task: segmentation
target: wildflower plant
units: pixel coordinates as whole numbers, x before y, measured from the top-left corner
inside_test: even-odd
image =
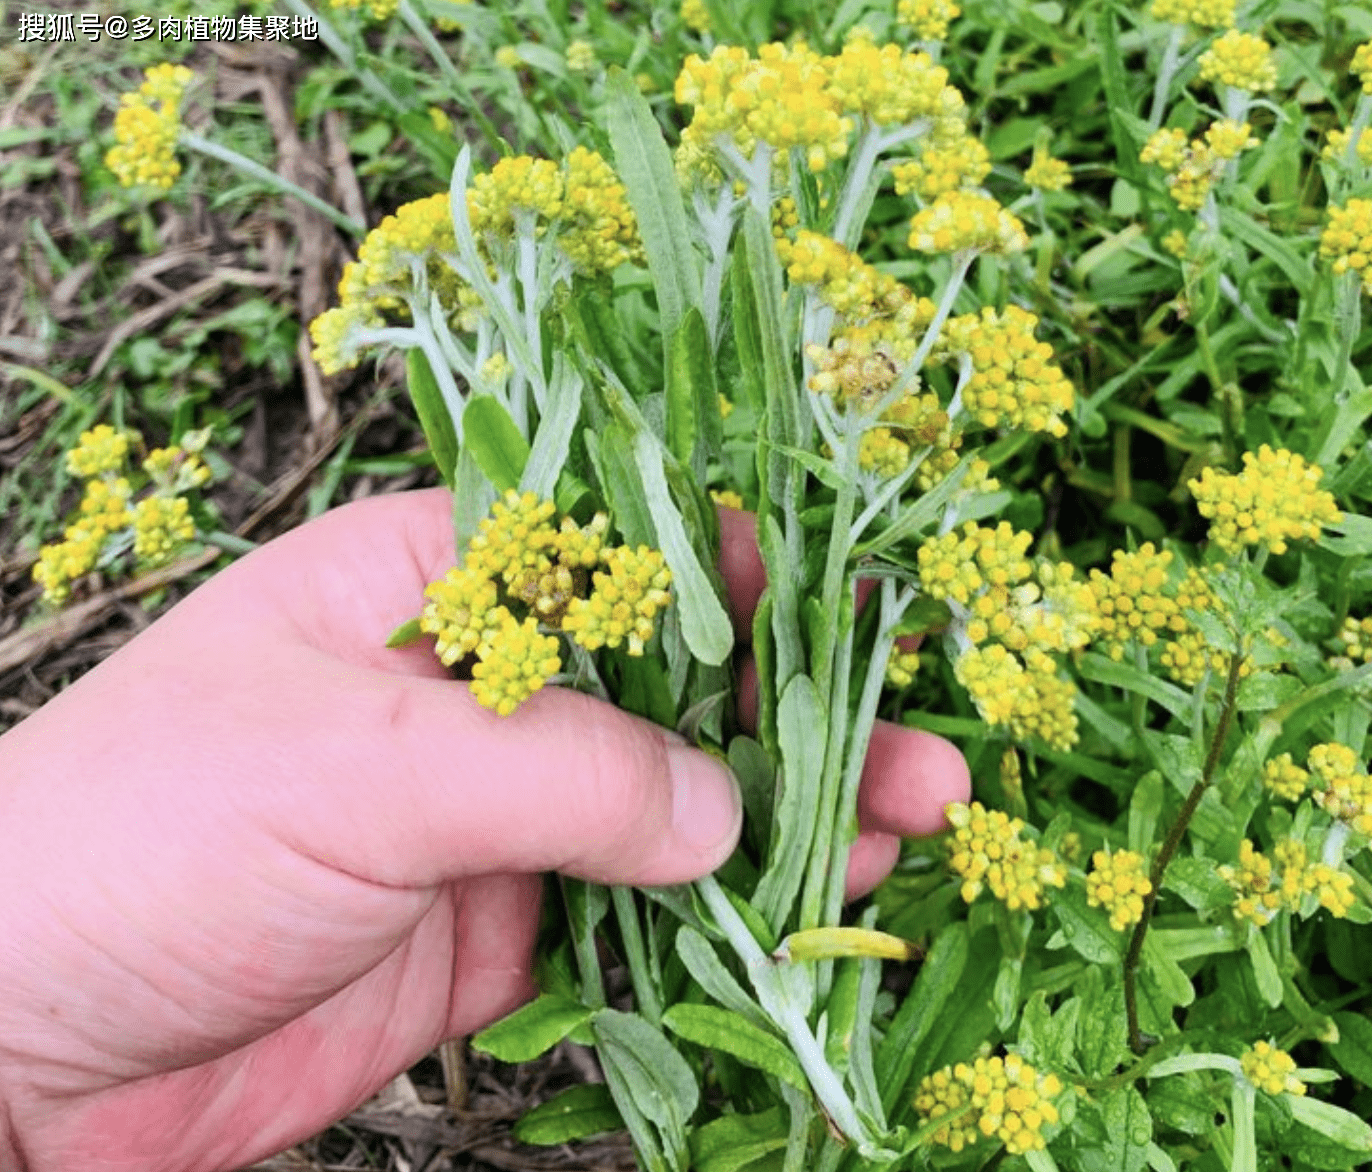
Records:
[[[674,729],[730,763],[747,812],[741,848],[719,873],[687,887],[633,892],[560,879],[564,913],[540,955],[542,995],[473,1042],[508,1061],[528,1060],[565,1038],[597,1047],[606,1084],[572,1089],[530,1112],[516,1134],[550,1145],[623,1126],[646,1170],[1194,1168],[1252,1172],[1287,1154],[1297,1170],[1356,1167],[1372,1154],[1371,785],[1368,769],[1372,491],[1363,299],[1372,289],[1372,175],[1363,150],[1372,109],[1372,48],[1320,33],[1342,65],[1328,118],[1310,120],[1309,62],[1267,8],[1218,0],[1167,0],[1091,9],[1099,55],[995,84],[1029,96],[1097,70],[1109,143],[1089,149],[1063,125],[996,128],[957,3],[845,6],[829,23],[797,12],[783,39],[753,10],[699,0],[654,10],[656,51],[597,34],[595,6],[548,25],[472,3],[333,4],[327,48],[379,103],[399,101],[366,48],[391,27],[417,44],[471,121],[406,120],[448,184],[402,203],[364,234],[331,307],[309,325],[318,364],[335,374],[397,349],[438,473],[453,492],[457,563],[427,589],[393,643],[425,639],[477,702],[512,724],[545,687],[577,688]],[[879,715],[960,738],[973,769],[974,798],[948,807],[943,834],[913,845],[872,905],[851,911],[842,898],[864,760]],[[132,556],[164,556],[180,489],[137,501],[120,475],[123,436],[100,433],[74,453],[72,471],[90,482],[66,550],[40,571],[60,587],[89,556],[90,534],[149,528]],[[768,582],[748,636],[758,669],[757,727],[736,718],[735,638],[717,565],[720,507],[753,511]],[[1120,218],[1083,256],[1059,256],[1075,214]],[[514,127],[516,150],[494,146],[475,86]],[[1060,519],[1064,485],[1090,499],[1097,518]],[[632,999],[609,1004],[606,957],[626,969]],[[1139,311],[1140,340],[1116,328],[1120,308]]]

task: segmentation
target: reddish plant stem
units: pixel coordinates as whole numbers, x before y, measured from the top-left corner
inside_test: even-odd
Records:
[[[1131,937],[1124,963],[1124,986],[1130,1049],[1141,1056],[1148,1048],[1140,1031],[1137,1002],[1136,975],[1151,918],[1167,868],[1180,846],[1185,833],[1206,790],[1212,782],[1233,717],[1244,655],[1241,644],[1232,655],[1222,707],[1201,775],[1188,794],[1153,863],[1150,874],[1150,890],[1144,901],[1143,913]]]

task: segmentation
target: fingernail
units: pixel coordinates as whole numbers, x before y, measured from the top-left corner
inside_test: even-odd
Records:
[[[679,839],[692,849],[706,855],[717,856],[721,863],[732,851],[740,832],[742,817],[741,796],[729,769],[709,755],[684,743],[675,743],[669,739],[667,745],[668,764],[673,783],[673,829]]]

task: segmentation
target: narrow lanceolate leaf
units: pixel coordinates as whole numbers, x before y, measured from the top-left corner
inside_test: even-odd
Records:
[[[521,1142],[532,1145],[551,1146],[623,1129],[624,1123],[605,1084],[597,1083],[570,1087],[525,1114],[513,1127],[513,1136]]]
[[[554,498],[559,485],[559,478],[567,462],[573,432],[581,411],[582,376],[561,352],[554,354],[552,375],[549,381],[546,408],[539,422],[529,454],[521,474],[519,486],[520,490],[533,492],[541,499]]]
[[[407,385],[415,410],[439,472],[446,486],[452,489],[455,484],[455,473],[459,447],[455,425],[424,352],[417,346],[408,351],[406,359]]]
[[[580,1025],[590,1020],[594,1011],[579,1002],[559,995],[544,994],[474,1036],[471,1043],[474,1049],[491,1055],[501,1061],[515,1063],[530,1061],[550,1049]]]
[[[876,1076],[883,1104],[888,1112],[893,1109],[913,1071],[920,1047],[940,1018],[962,979],[969,953],[966,925],[960,922],[949,925],[937,937],[921,969],[914,986],[900,1006],[875,1056]]]
[[[699,266],[671,153],[647,101],[628,73],[616,66],[610,70],[606,85],[608,100],[608,130],[615,157],[616,170],[625,187],[635,215],[656,294],[664,340],[672,337],[688,308],[701,306],[701,290]]]
[[[723,663],[733,649],[733,631],[728,615],[690,541],[680,514],[670,494],[657,441],[646,429],[641,429],[634,438],[634,456],[661,550],[672,573],[672,584],[680,616],[682,633],[692,654],[707,665],[716,666]]]
[[[775,1107],[765,1112],[754,1115],[735,1113],[724,1115],[695,1130],[690,1138],[693,1166],[698,1172],[739,1172],[769,1154],[787,1146],[788,1126],[781,1109]]]
[[[757,1025],[765,1024],[767,1020],[763,1012],[724,965],[707,939],[689,925],[684,925],[677,931],[676,950],[689,973],[708,995],[725,1007],[739,1013]]]
[[[683,1003],[673,1007],[664,1014],[664,1024],[680,1037],[697,1045],[728,1054],[746,1064],[770,1074],[800,1090],[809,1091],[804,1072],[786,1044],[738,1014],[717,1007]]]
[[[826,927],[797,931],[787,936],[773,954],[774,959],[794,962],[852,957],[871,957],[901,961],[912,960],[918,953],[918,947],[911,942],[884,932],[856,927]]]
[[[476,395],[468,402],[464,415],[464,442],[478,465],[498,491],[517,489],[529,454],[529,444],[503,405],[492,395]]]
[[[636,1148],[641,1152],[663,1152],[666,1166],[684,1172],[689,1160],[686,1137],[687,1123],[699,1103],[699,1088],[693,1071],[663,1034],[639,1016],[603,1008],[592,1019],[591,1026],[614,1100],[634,1136]],[[661,1141],[660,1149],[645,1123],[650,1123]]]
[[[412,618],[397,626],[388,636],[385,645],[389,648],[393,649],[406,647],[424,637],[418,618]]]
[[[1372,1126],[1352,1113],[1333,1104],[1305,1096],[1298,1096],[1287,1094],[1282,1097],[1296,1120],[1341,1145],[1355,1151],[1372,1152]]]
[[[722,425],[714,367],[714,359],[703,315],[694,307],[690,307],[669,344],[666,397],[668,446],[678,461],[685,467],[691,468],[700,484],[704,482],[708,459],[718,458],[722,442]]]
[[[799,673],[791,678],[779,701],[777,719],[783,766],[783,782],[774,812],[774,823],[767,865],[752,898],[752,905],[776,934],[789,915],[804,878],[804,870],[815,831],[815,811],[818,807],[829,719],[812,679]]]

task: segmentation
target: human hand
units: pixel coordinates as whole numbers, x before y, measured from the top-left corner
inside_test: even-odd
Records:
[[[712,760],[657,728],[579,693],[547,688],[505,719],[479,707],[423,647],[386,649],[386,634],[416,611],[424,585],[455,559],[448,493],[438,490],[372,499],[331,513],[241,560],[0,740],[0,991],[0,1168],[197,1171],[243,1166],[323,1128],[445,1039],[471,1032],[533,995],[530,968],[542,872],[551,869],[601,882],[649,885],[687,881],[716,868],[732,851],[741,821],[736,787]],[[953,746],[926,734],[879,725],[868,757],[849,893],[871,888],[894,862],[898,834],[936,830],[944,803],[966,797],[967,770]],[[744,626],[763,584],[748,518],[725,512],[723,567]]]

